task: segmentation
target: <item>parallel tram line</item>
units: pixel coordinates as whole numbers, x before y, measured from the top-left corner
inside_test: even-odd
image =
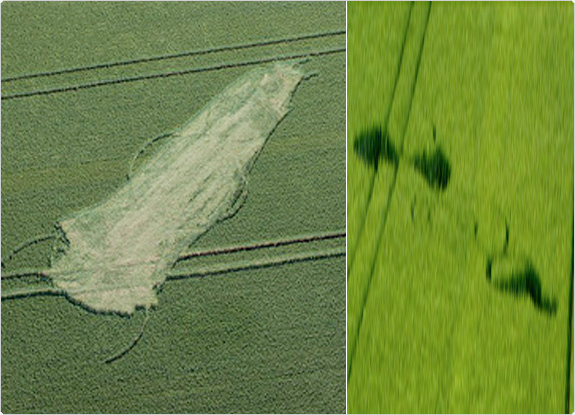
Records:
[[[395,78],[392,93],[391,100],[385,116],[385,122],[383,126],[384,131],[387,131],[387,129],[394,100],[397,86],[401,71],[403,59],[406,40],[410,25],[413,7],[413,1],[410,5],[409,15],[403,39]],[[377,168],[372,177],[367,198],[365,215],[366,217],[372,197],[375,186],[377,173]],[[358,245],[356,242],[354,252],[350,253],[350,257],[348,260],[348,272],[347,276],[348,280],[352,269]],[[357,236],[357,241],[361,240],[363,236],[364,230],[367,225],[366,224],[365,217],[363,222],[360,226],[359,234]]]
[[[172,269],[168,276],[167,280],[176,280],[194,277],[204,277],[210,275],[215,275],[244,270],[266,268],[307,261],[318,260],[345,255],[345,245],[344,247],[320,250],[309,252],[280,255],[272,258],[258,259],[250,261],[241,261],[217,266],[202,266],[190,272],[184,270]],[[225,255],[234,253],[251,251],[295,245],[300,245],[331,240],[345,239],[346,235],[344,231],[334,231],[284,239],[280,239],[243,245],[212,249],[182,254],[176,261],[174,265],[196,258]],[[61,292],[50,287],[43,287],[30,290],[26,288],[10,290],[8,295],[2,295],[2,300],[7,299],[28,297],[32,295],[55,295]],[[21,269],[13,272],[2,272],[2,281],[15,280],[32,277],[48,280],[49,276],[45,270],[35,269]],[[82,272],[86,270],[75,270],[68,273]],[[139,264],[125,264],[124,266],[134,266]],[[46,236],[42,236],[41,241],[46,240]]]
[[[349,384],[351,377],[354,359],[357,349],[357,344],[362,325],[365,308],[369,295],[375,269],[376,262],[375,257],[372,262],[366,289],[364,291],[364,295],[361,303],[359,320],[356,331],[352,348],[350,354],[347,379]],[[402,138],[400,154],[403,152],[405,137],[405,131],[409,122],[411,111],[413,104],[413,97],[417,83],[421,60],[423,52],[432,3],[430,1],[425,23],[425,27],[423,31],[423,35],[420,46],[419,54],[417,60],[415,77],[412,88],[408,113]],[[399,164],[396,164],[394,168],[393,180],[388,193],[388,197],[383,219],[382,229],[382,233],[377,240],[377,246],[375,252],[379,252],[381,244],[386,227],[390,207],[394,192],[397,179]]]
[[[283,255],[271,258],[267,258],[251,261],[242,261],[234,262],[217,266],[210,266],[200,267],[192,271],[173,271],[167,275],[166,281],[171,281],[182,280],[192,278],[205,278],[205,277],[253,270],[264,269],[300,263],[323,260],[332,258],[343,257],[347,254],[344,247],[325,250]],[[66,296],[65,292],[54,287],[44,286],[46,287],[30,288],[25,287],[18,289],[6,290],[8,293],[2,293],[1,301],[8,300],[30,298],[41,296]]]
[[[287,38],[278,39],[254,42],[243,44],[222,46],[206,49],[140,58],[76,67],[57,70],[18,75],[2,79],[1,82],[6,83],[21,80],[43,77],[47,77],[65,74],[124,66],[186,57],[206,55],[221,52],[242,50],[260,47],[292,43],[301,41],[331,37],[345,34],[346,30],[338,30],[312,34],[303,35]]]
[[[288,55],[274,56],[241,62],[217,64],[217,65],[195,68],[183,70],[120,78],[104,80],[89,83],[72,85],[71,86],[9,94],[1,96],[1,100],[10,100],[43,95],[48,95],[82,90],[110,85],[115,85],[145,80],[157,79],[190,74],[217,71],[227,69],[245,67],[274,62],[311,58],[316,57],[336,54],[345,52],[347,48],[339,48],[307,52]]]
[[[211,256],[239,252],[256,250],[266,248],[272,248],[297,244],[341,238],[345,238],[346,234],[345,232],[332,233],[320,234],[297,238],[289,239],[284,239],[273,241],[269,241],[255,244],[240,246],[225,248],[218,248],[207,251],[195,252],[183,255],[178,258],[178,262],[197,257]]]

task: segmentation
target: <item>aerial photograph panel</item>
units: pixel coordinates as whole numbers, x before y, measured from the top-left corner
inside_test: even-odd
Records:
[[[463,2],[349,2],[347,19],[348,89],[347,159],[348,178],[347,311],[347,408],[349,413],[573,413],[573,272],[574,82],[573,3]]]
[[[4,3],[2,7],[2,167],[2,287],[2,386],[2,413],[344,413],[346,409],[346,4],[342,2],[93,2]]]

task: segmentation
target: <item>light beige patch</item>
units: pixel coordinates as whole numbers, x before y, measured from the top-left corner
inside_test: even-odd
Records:
[[[272,131],[288,111],[292,95],[304,75],[294,64],[277,63],[266,68],[257,69],[242,77],[214,99],[204,110],[170,138],[152,159],[138,168],[129,182],[104,202],[62,222],[61,227],[69,243],[65,254],[54,261],[52,268],[48,271],[57,287],[64,290],[71,298],[96,311],[125,313],[130,314],[139,306],[147,308],[157,303],[155,289],[165,281],[167,270],[175,261],[181,251],[217,222],[227,216],[242,193],[247,173]]]

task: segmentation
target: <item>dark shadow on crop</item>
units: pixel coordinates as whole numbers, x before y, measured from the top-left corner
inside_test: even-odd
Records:
[[[354,144],[354,149],[359,158],[363,160],[367,164],[371,166],[377,171],[381,157],[390,164],[397,165],[399,160],[398,154],[392,142],[390,141],[388,133],[381,128],[381,126],[376,126],[363,131],[356,137]]]
[[[415,157],[414,164],[415,169],[419,171],[431,187],[444,191],[449,183],[451,172],[450,163],[440,147],[437,147],[434,153],[430,157],[426,152],[419,156]]]
[[[529,261],[521,271],[513,272],[508,278],[491,282],[495,287],[501,291],[519,297],[527,294],[531,299],[536,308],[551,315],[555,315],[557,308],[557,300],[543,295],[540,278],[538,273]],[[491,279],[491,262],[488,260],[488,279]]]

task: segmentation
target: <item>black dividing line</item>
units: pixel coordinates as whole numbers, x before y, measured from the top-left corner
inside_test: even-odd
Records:
[[[105,69],[122,66],[179,58],[183,57],[198,56],[227,51],[240,50],[266,46],[291,43],[306,40],[322,38],[346,34],[344,29],[339,31],[335,31],[297,36],[297,37],[279,39],[248,43],[249,44],[232,45],[200,50],[142,58],[77,67],[59,70],[19,75],[5,78],[0,82],[7,83],[13,81],[42,77],[46,77],[99,69]]]
[[[277,56],[255,60],[242,62],[222,64],[206,67],[196,68],[192,69],[147,75],[106,80],[91,83],[74,85],[73,86],[43,90],[39,90],[2,96],[1,100],[8,100],[43,95],[75,91],[99,87],[153,79],[164,78],[175,76],[221,70],[226,69],[243,67],[278,61],[283,61],[321,56],[345,52],[346,48],[340,48],[283,56]]]
[[[345,256],[346,252],[332,252],[330,253],[318,253],[305,257],[293,258],[289,258],[279,261],[266,263],[241,265],[224,269],[193,273],[177,275],[168,275],[165,281],[171,281],[192,278],[203,278],[208,276],[240,272],[241,271],[263,269],[292,264],[309,262],[337,257]]]
[[[566,380],[565,403],[565,413],[569,414],[571,388],[570,379],[571,367],[573,363],[571,360],[571,353],[573,346],[573,307],[574,285],[574,256],[573,256],[575,248],[574,241],[574,224],[572,218],[572,250],[571,267],[569,271],[570,284],[569,305],[569,318],[568,337],[567,360]]]
[[[213,256],[217,255],[262,249],[267,248],[272,248],[296,244],[341,238],[346,236],[346,232],[339,232],[341,233],[336,233],[324,235],[319,235],[302,238],[290,239],[267,242],[257,244],[225,248],[220,248],[208,251],[196,252],[184,255],[178,258],[177,262],[186,260],[197,257]]]
[[[401,71],[407,34],[409,30],[413,7],[413,2],[411,2],[407,25],[402,43],[398,65],[392,93],[392,98],[385,117],[384,134],[387,134],[387,128],[393,104],[395,97],[396,89]],[[376,168],[368,195],[366,206],[366,216],[368,211],[373,192],[375,186],[377,169]],[[355,255],[355,251],[358,245],[356,244],[354,252],[349,260],[349,264],[347,278],[351,275],[351,270],[353,266]],[[358,234],[358,241],[361,240],[363,234],[363,230],[365,226],[365,219]]]
[[[369,294],[375,268],[376,261],[374,257],[372,263],[368,281],[361,305],[359,321],[356,330],[353,347],[351,351],[350,359],[348,369],[348,375],[347,380],[349,384],[351,376],[353,363],[355,355],[358,339],[362,324],[365,307]],[[406,124],[406,129],[409,122],[415,89],[417,82],[421,59],[423,51],[432,2],[429,2],[429,7],[425,23],[425,27],[423,32],[423,36],[420,47],[415,77],[411,93],[411,97]],[[376,253],[380,251],[381,241],[382,241],[386,226],[389,213],[391,200],[393,195],[397,180],[397,176],[399,165],[397,164],[394,169],[394,173],[393,180],[388,193],[388,198],[385,212],[384,213],[382,228],[382,233],[377,241]],[[405,140],[403,136],[402,138],[400,154],[403,154],[403,145]],[[404,137],[405,135],[405,128],[404,130]]]

